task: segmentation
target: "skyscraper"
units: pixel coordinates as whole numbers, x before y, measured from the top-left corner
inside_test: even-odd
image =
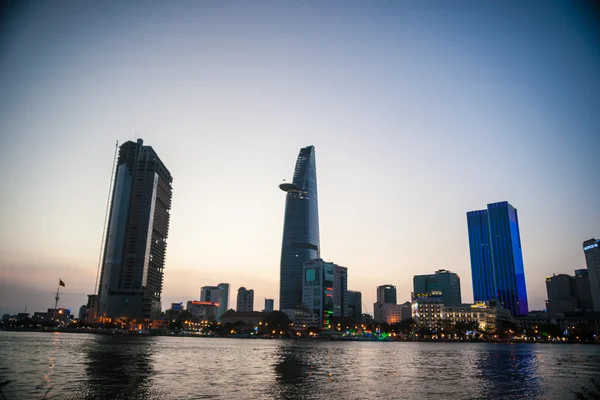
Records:
[[[330,329],[333,322],[334,312],[334,301],[335,291],[334,270],[336,265],[319,259],[307,261],[304,265],[303,294],[303,304],[308,308],[309,312],[319,317],[319,326],[325,329]]]
[[[161,298],[172,194],[172,176],[151,146],[143,146],[143,141],[139,138],[136,143],[129,141],[120,146],[112,195],[98,296],[98,317],[117,319],[133,319],[140,320],[158,318],[161,311]]]
[[[434,273],[436,274],[414,276],[413,281],[413,286],[414,294],[435,294],[432,292],[441,292],[443,300],[445,305],[458,305],[462,303],[461,297],[460,280],[459,276],[456,274],[446,270],[439,270]]]
[[[583,247],[588,273],[591,296],[594,311],[600,312],[600,241],[593,238],[583,242]]]
[[[347,299],[348,305],[348,311],[347,315],[353,323],[362,323],[362,293],[358,291],[354,291],[348,290],[347,293],[348,301]]]
[[[265,306],[263,311],[266,312],[273,312],[274,310],[274,299],[271,299],[265,298]]]
[[[317,187],[315,150],[312,145],[301,149],[297,159],[292,182],[290,183],[285,182],[280,185],[280,189],[286,192],[286,200],[282,246],[280,270],[280,295],[279,306],[281,310],[292,309],[302,306],[303,273],[304,262],[319,258],[320,249]]]
[[[252,289],[248,290],[244,287],[240,287],[238,290],[237,299],[237,303],[236,312],[251,312],[255,310],[253,310],[254,296],[254,292]]]
[[[474,299],[477,303],[494,299],[498,299],[502,307],[510,310],[513,315],[526,315],[528,311],[528,304],[517,210],[507,202],[488,204],[487,209],[468,212],[467,217]]]
[[[216,303],[218,306],[216,318],[220,321],[220,316],[224,314],[228,310],[229,290],[229,283],[220,283],[216,286],[205,286],[201,288],[201,293],[200,300],[203,302],[209,302]]]
[[[382,285],[377,287],[377,302],[384,304],[389,303],[397,304],[396,287],[393,285],[388,284]]]
[[[384,306],[390,304],[395,306],[397,302],[396,287],[390,284],[385,284],[377,287],[377,293],[376,291],[377,300],[374,304],[374,312],[373,316],[375,322],[383,322],[384,316]]]

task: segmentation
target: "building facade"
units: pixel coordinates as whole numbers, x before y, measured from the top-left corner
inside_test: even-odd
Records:
[[[236,312],[253,312],[254,298],[254,290],[249,288],[249,290],[244,287],[240,287],[238,290],[237,299],[237,303]]]
[[[146,320],[159,318],[161,310],[161,298],[172,194],[172,176],[151,146],[143,146],[143,141],[139,138],[136,143],[129,141],[120,146],[115,175],[98,294],[98,308],[97,317],[112,319],[125,319]]]
[[[282,246],[280,270],[280,283],[279,306],[281,310],[297,308],[302,305],[303,297],[303,280],[304,262],[319,258],[320,252],[317,183],[315,150],[312,145],[301,149],[297,159],[292,182],[288,183],[284,182],[278,187],[286,193],[286,200]]]
[[[510,310],[513,315],[526,315],[528,311],[528,304],[517,210],[507,202],[488,204],[487,209],[468,212],[467,216],[473,288],[475,302],[484,302],[497,298],[502,307]]]
[[[265,298],[265,303],[264,310],[262,311],[269,313],[274,311],[274,299],[269,299]]]
[[[382,285],[377,287],[377,302],[384,304],[386,303],[390,303],[397,304],[396,286],[389,284],[385,284],[387,285]]]
[[[461,297],[460,278],[458,275],[449,271],[441,269],[435,272],[434,274],[413,276],[413,287],[414,293],[424,293],[431,294],[434,292],[441,292],[445,304],[450,305],[456,305],[462,303]]]
[[[334,264],[333,263],[334,279],[334,317],[336,318],[347,317],[349,312],[348,303],[348,291],[347,287],[348,277],[347,268]]]
[[[600,241],[593,238],[583,242],[583,247],[588,273],[590,290],[594,311],[600,312]]]
[[[358,291],[354,291],[348,290],[347,295],[348,310],[347,315],[353,323],[357,324],[361,324],[363,322],[362,315],[362,293]]]
[[[593,305],[591,296],[588,272],[587,270],[576,270],[574,276],[563,274],[557,274],[546,278],[546,284],[548,300],[547,301],[547,311],[548,315],[553,316],[567,312],[582,311],[593,311]]]
[[[313,314],[319,316],[319,327],[326,329],[330,329],[333,321],[335,307],[334,306],[335,289],[334,276],[335,264],[323,261],[322,259],[308,260],[304,265],[303,294],[303,305]]]
[[[217,314],[219,307],[217,303],[206,301],[188,301],[186,305],[186,309],[196,320],[211,321],[217,321]]]
[[[217,321],[219,320],[221,315],[222,315],[228,310],[229,294],[229,283],[220,283],[216,286],[205,286],[201,288],[200,301],[205,302],[209,302],[217,304],[217,313],[216,317]]]

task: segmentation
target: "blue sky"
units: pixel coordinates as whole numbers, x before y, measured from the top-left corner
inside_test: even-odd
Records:
[[[366,310],[371,313],[377,284],[396,284],[399,302],[409,300],[413,276],[445,268],[460,274],[464,302],[473,300],[465,213],[505,199],[518,209],[530,309],[544,309],[545,276],[585,267],[581,242],[600,233],[600,189],[597,182],[600,109],[600,41],[598,11],[585,2],[410,2],[406,1],[259,2],[54,2],[9,3],[0,19],[0,204],[0,313],[49,308],[58,276],[68,283],[61,304],[75,308],[86,302],[85,294],[93,292],[115,141],[142,139],[156,150],[174,177],[174,192],[162,305],[199,298],[200,287],[228,281],[232,286],[231,304],[238,287],[255,288],[255,309],[263,308],[263,297],[278,298],[279,262],[285,197],[277,185],[291,176],[298,150],[308,144],[316,147],[320,208],[322,257],[349,268],[349,288],[362,291]]]

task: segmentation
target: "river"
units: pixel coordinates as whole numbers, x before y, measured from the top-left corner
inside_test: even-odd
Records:
[[[600,345],[546,344],[438,343],[396,342],[348,342],[202,338],[194,337],[150,337],[57,333],[0,332],[0,381],[11,380],[1,390],[6,399],[91,399],[421,399],[574,399],[573,391],[582,391],[582,386],[591,387],[591,379],[600,377]]]

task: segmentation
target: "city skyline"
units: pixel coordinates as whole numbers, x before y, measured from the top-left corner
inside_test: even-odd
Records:
[[[291,160],[302,146],[313,145],[319,149],[319,203],[322,257],[349,268],[348,289],[360,291],[370,313],[377,286],[387,282],[397,287],[398,304],[410,299],[413,277],[445,268],[460,275],[463,302],[473,301],[465,212],[504,199],[518,206],[529,309],[544,309],[546,276],[586,268],[582,242],[599,234],[598,186],[593,179],[597,163],[592,144],[597,142],[600,72],[596,29],[585,9],[568,3],[488,4],[471,4],[467,10],[436,3],[441,12],[433,12],[424,4],[376,3],[369,8],[353,2],[324,6],[308,3],[290,9],[274,3],[268,9],[184,3],[172,8],[71,4],[62,8],[55,3],[16,7],[0,43],[0,154],[3,208],[0,213],[0,313],[53,307],[52,292],[59,276],[68,284],[59,304],[77,310],[94,289],[115,139],[122,143],[140,137],[153,146],[175,177],[162,306],[197,298],[200,287],[222,281],[255,289],[255,310],[265,297],[277,302],[284,203],[276,185],[289,176]]]

